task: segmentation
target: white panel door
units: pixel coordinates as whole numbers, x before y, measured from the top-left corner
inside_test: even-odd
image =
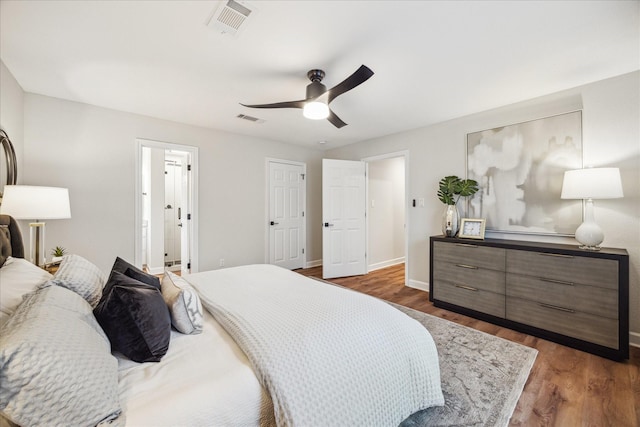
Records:
[[[290,269],[302,268],[304,264],[303,230],[304,218],[304,165],[284,163],[272,161],[269,164],[269,220],[270,224],[269,237],[269,263]]]
[[[366,204],[366,180],[365,176],[366,166],[365,162],[323,159],[323,278],[331,278],[366,274],[366,224],[365,220]]]

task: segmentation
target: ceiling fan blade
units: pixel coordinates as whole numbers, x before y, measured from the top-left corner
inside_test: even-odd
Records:
[[[339,118],[332,110],[329,110],[329,115],[327,119],[330,122],[337,128],[341,128],[347,125],[347,123],[346,123]]]
[[[307,100],[299,100],[297,101],[292,101],[273,103],[269,104],[265,104],[249,105],[240,103],[240,105],[251,108],[303,108]]]
[[[327,91],[328,93],[328,101],[329,103],[334,99],[344,93],[356,87],[364,82],[373,76],[374,72],[365,65],[361,65],[353,74],[337,85]]]

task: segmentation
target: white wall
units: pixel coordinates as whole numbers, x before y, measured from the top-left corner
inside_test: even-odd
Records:
[[[405,203],[405,179],[404,156],[373,161],[368,163],[368,245],[369,249],[368,260],[370,270],[396,264],[404,261],[405,241],[404,237]]]
[[[456,119],[431,126],[359,143],[328,151],[327,157],[354,160],[404,150],[410,151],[410,177],[407,191],[410,198],[426,198],[425,208],[409,208],[409,280],[422,287],[428,282],[429,262],[428,236],[441,234],[440,221],[443,206],[436,197],[437,184],[442,176],[454,174],[462,177],[466,175],[465,157],[465,142],[467,133],[535,119],[583,108],[583,156],[585,165],[619,167],[621,172],[625,197],[621,199],[599,200],[595,202],[595,215],[605,234],[604,246],[626,248],[630,256],[630,322],[633,342],[640,344],[640,71],[516,104]],[[497,237],[552,241],[563,243],[577,244],[573,238],[514,235],[496,236]]]
[[[23,150],[24,112],[24,92],[13,76],[1,60],[0,62],[0,126],[8,135],[16,152],[18,171],[18,183],[22,183]],[[4,155],[4,150],[0,149],[0,193],[6,181],[6,161]]]
[[[61,186],[70,188],[72,219],[47,222],[47,247],[60,245],[91,260],[104,270],[109,270],[116,255],[134,261],[134,203],[136,138],[162,141],[199,147],[199,270],[218,268],[218,259],[225,258],[226,266],[264,262],[265,234],[265,157],[274,157],[307,163],[307,260],[321,259],[320,217],[321,205],[321,152],[277,142],[175,123],[43,96],[27,93],[24,102],[24,149],[23,184]]]

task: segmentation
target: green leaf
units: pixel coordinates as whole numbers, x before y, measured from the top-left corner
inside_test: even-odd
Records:
[[[457,192],[459,185],[460,179],[456,176],[446,176],[440,180],[439,184],[438,197],[440,201],[448,205],[454,205],[455,201],[454,197]]]
[[[478,185],[477,181],[469,179],[465,180],[460,181],[459,191],[455,194],[458,194],[463,197],[473,196],[478,190]]]

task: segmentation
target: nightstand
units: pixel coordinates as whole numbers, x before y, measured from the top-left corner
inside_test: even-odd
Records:
[[[58,262],[54,263],[48,263],[46,264],[42,267],[43,269],[51,274],[55,274],[59,268],[60,267],[60,263]]]

